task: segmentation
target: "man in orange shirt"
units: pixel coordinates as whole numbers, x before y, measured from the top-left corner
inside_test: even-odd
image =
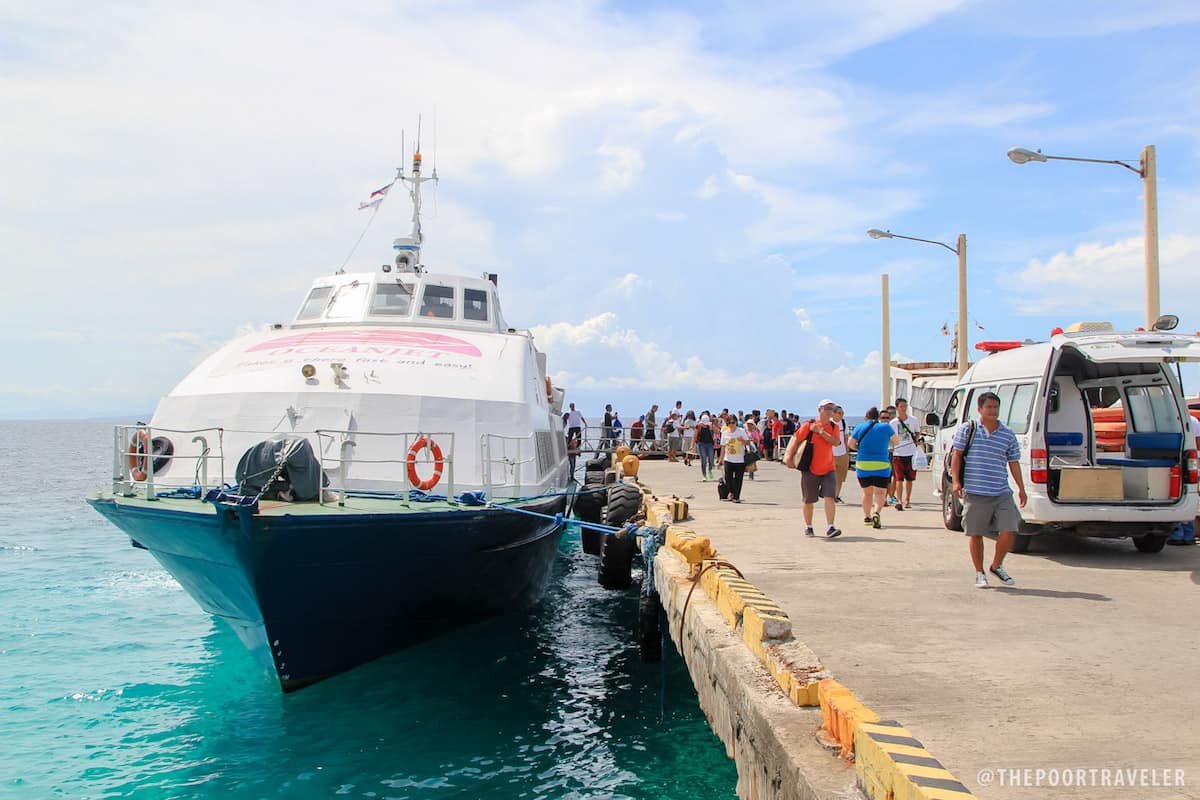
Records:
[[[833,448],[842,442],[840,427],[831,419],[837,405],[830,399],[823,399],[818,406],[818,417],[801,425],[789,444],[785,459],[786,466],[800,468],[804,519],[806,527],[805,536],[815,536],[813,527],[814,507],[818,497],[823,496],[827,530],[824,536],[831,539],[841,535],[841,531],[834,524],[836,509],[836,468]],[[797,451],[807,442],[806,453],[797,459]]]

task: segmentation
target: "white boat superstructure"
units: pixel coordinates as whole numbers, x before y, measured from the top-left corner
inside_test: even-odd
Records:
[[[279,325],[232,340],[207,358],[161,400],[149,428],[158,453],[167,438],[174,457],[157,460],[151,479],[157,488],[198,485],[198,458],[215,484],[218,472],[229,482],[239,455],[265,438],[284,435],[306,436],[333,490],[400,492],[419,486],[405,460],[419,460],[418,478],[429,479],[436,446],[447,476],[438,493],[484,490],[491,496],[516,497],[567,490],[566,451],[560,416],[563,393],[549,383],[545,354],[537,350],[530,332],[508,327],[502,312],[495,274],[477,277],[429,272],[420,263],[420,185],[424,182],[417,154],[411,176],[399,171],[397,180],[409,184],[414,208],[412,234],[395,239],[395,261],[370,272],[339,272],[315,279],[290,325]]]

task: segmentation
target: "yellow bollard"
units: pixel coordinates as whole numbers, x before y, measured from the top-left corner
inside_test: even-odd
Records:
[[[626,456],[630,455],[631,451],[628,446],[622,444],[615,449],[615,458],[616,462],[623,462]]]
[[[636,477],[638,473],[640,461],[636,455],[628,454],[622,460],[623,474],[627,477]]]

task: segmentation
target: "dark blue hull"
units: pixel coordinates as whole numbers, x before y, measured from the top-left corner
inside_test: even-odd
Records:
[[[491,508],[395,514],[329,515],[259,515],[246,510],[179,510],[95,498],[91,505],[153,555],[205,610],[228,621],[250,649],[265,658],[287,692],[465,624],[532,604],[540,597],[547,584],[562,525],[546,519]],[[563,510],[564,497],[521,504],[526,509],[552,515]]]

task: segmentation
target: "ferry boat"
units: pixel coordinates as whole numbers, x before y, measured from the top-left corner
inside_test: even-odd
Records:
[[[411,234],[394,240],[394,260],[372,271],[338,272],[315,279],[290,325],[277,325],[233,340],[208,357],[160,401],[150,423],[115,428],[112,486],[88,498],[91,506],[157,559],[205,611],[226,621],[276,675],[282,689],[289,692],[453,628],[536,602],[548,581],[571,485],[561,416],[563,393],[548,378],[546,358],[527,331],[509,327],[502,314],[495,275],[471,277],[427,271],[421,263],[421,187],[424,181],[419,150],[407,175],[401,167],[392,183],[372,196],[379,200],[397,183],[407,186],[413,209]]]

